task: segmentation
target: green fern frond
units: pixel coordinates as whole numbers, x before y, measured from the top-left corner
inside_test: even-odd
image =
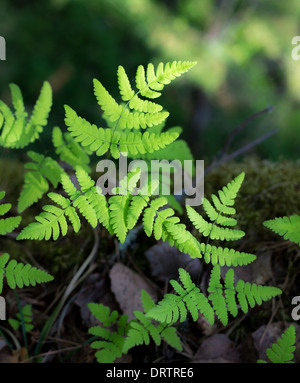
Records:
[[[270,220],[263,222],[263,225],[270,229],[277,234],[278,234],[284,238],[285,240],[289,240],[299,245],[300,243],[300,216],[298,215],[293,215],[289,217],[278,217],[272,220]]]
[[[21,221],[21,218],[22,217],[18,216],[16,217],[0,218],[0,235],[6,235],[7,233],[11,233],[14,229],[18,227]],[[0,204],[0,217],[6,214],[11,209],[12,205],[8,203],[4,203],[6,204]],[[6,192],[2,191],[0,193],[0,200],[4,199],[5,193]]]
[[[188,311],[195,322],[200,311],[210,324],[213,324],[216,316],[224,326],[228,324],[228,313],[234,316],[238,314],[237,305],[237,300],[240,305],[243,312],[246,313],[249,309],[249,305],[252,309],[256,304],[260,305],[263,301],[267,301],[280,294],[281,290],[275,287],[252,284],[239,280],[235,288],[234,285],[234,273],[233,269],[228,270],[225,276],[225,287],[221,283],[220,266],[216,265],[212,270],[208,290],[209,294],[207,298],[201,293],[199,289],[192,281],[188,272],[179,268],[179,275],[181,286],[176,280],[169,281],[177,294],[166,294],[163,299],[153,308],[147,312],[146,316],[161,322],[174,323],[178,320],[181,322],[185,321]],[[209,301],[213,302],[210,305]]]
[[[22,317],[24,321],[25,332],[26,331],[31,331],[35,328],[32,322],[33,316],[31,308],[31,304],[30,306],[29,304],[22,307],[21,312],[16,315],[17,319],[11,318],[8,319],[8,322],[13,329],[15,330],[19,329],[22,325]]]
[[[129,349],[138,345],[146,344],[147,346],[150,342],[150,337],[152,338],[157,346],[159,346],[161,342],[161,337],[159,332],[155,326],[145,315],[145,314],[139,311],[134,311],[133,313],[137,319],[130,322],[130,327],[125,340],[123,347],[123,353],[127,353]]]
[[[81,222],[76,210],[77,209],[81,214],[90,224],[94,229],[99,221],[103,225],[110,231],[109,213],[107,202],[105,196],[101,194],[101,190],[95,186],[95,183],[81,167],[76,167],[76,175],[80,185],[80,189],[77,189],[65,172],[61,175],[61,181],[64,191],[68,194],[68,198],[64,197],[57,193],[48,193],[48,197],[60,206],[46,205],[43,207],[43,211],[40,215],[36,217],[36,222],[31,223],[23,229],[17,238],[18,240],[25,239],[49,240],[52,237],[55,241],[60,235],[64,236],[67,234],[68,226],[66,218],[68,218],[75,232],[78,232],[81,226]]]
[[[35,141],[39,136],[43,129],[47,124],[48,117],[52,106],[52,90],[50,85],[48,82],[44,82],[40,94],[29,119],[25,109],[22,94],[20,88],[14,84],[10,84],[13,106],[15,110],[13,113],[4,102],[0,101],[0,113],[2,124],[2,132],[0,138],[0,145],[7,148],[15,148],[20,149]]]
[[[237,240],[243,237],[246,234],[240,230],[230,228],[238,223],[234,218],[225,216],[235,214],[235,210],[233,207],[235,203],[235,199],[243,181],[245,173],[241,173],[218,192],[218,196],[214,195],[211,196],[214,204],[214,207],[207,198],[203,198],[203,207],[211,222],[209,222],[197,213],[192,207],[188,206],[186,208],[188,216],[195,227],[202,235],[211,239],[231,241],[232,240]],[[222,228],[218,225],[224,226]]]
[[[141,65],[138,67],[136,75],[136,84],[137,88],[142,96],[149,98],[156,98],[161,96],[161,91],[163,90],[164,86],[168,84],[177,77],[181,76],[185,72],[186,72],[196,65],[196,62],[188,61],[174,61],[171,63],[169,62],[165,64],[161,63],[157,66],[156,71],[152,63],[149,63],[146,72],[144,67]]]
[[[89,303],[88,307],[94,317],[99,320],[102,326],[94,326],[89,329],[89,333],[105,340],[99,340],[92,342],[91,347],[98,350],[95,355],[99,363],[110,363],[114,362],[116,358],[121,357],[123,353],[124,337],[127,333],[128,329],[128,315],[123,315],[118,318],[118,313],[114,309],[111,313],[109,307],[102,305],[104,304]],[[112,331],[111,328],[114,324],[117,328],[116,331]]]
[[[178,133],[174,132],[165,132],[160,134],[156,134],[147,132],[129,132],[129,133],[100,128],[95,125],[91,125],[88,121],[78,116],[74,110],[67,106],[65,106],[66,114],[65,122],[71,135],[75,140],[76,142],[80,142],[83,147],[87,147],[98,156],[101,156],[110,151],[113,158],[118,159],[121,151],[122,152],[135,155],[139,153],[143,154],[148,153],[152,153],[164,148],[178,138]]]
[[[24,265],[24,264],[15,260],[9,260],[10,258],[9,254],[6,253],[0,256],[0,295],[3,288],[3,279],[5,274],[8,285],[11,289],[15,289],[17,287],[22,288],[25,286],[34,286],[37,284],[49,282],[53,280],[53,277],[44,271],[28,264]]]
[[[195,65],[195,62],[178,62],[174,61],[173,63],[159,64],[155,73],[153,64],[149,64],[147,68],[147,74],[145,74],[145,68],[141,65],[138,67],[136,75],[136,83],[137,91],[133,90],[127,75],[123,67],[119,65],[118,72],[118,84],[122,100],[127,103],[124,106],[117,103],[98,80],[94,79],[94,92],[98,102],[102,109],[106,118],[111,122],[115,122],[119,129],[143,129],[161,124],[167,118],[169,113],[162,110],[161,105],[148,100],[141,99],[139,96],[140,95],[146,98],[156,98],[161,95],[160,91],[174,79],[190,69]],[[133,111],[129,111],[127,104]]]
[[[236,251],[237,250],[227,248],[212,246],[209,244],[200,243],[200,250],[206,263],[210,263],[213,265],[219,264],[221,266],[227,265],[228,267],[235,266],[233,267],[247,265],[253,262],[257,258],[256,255],[248,253]]]
[[[155,113],[131,112],[125,106],[118,104],[115,100],[98,80],[94,79],[94,92],[97,100],[106,117],[112,122],[118,121],[118,129],[145,129],[159,124],[163,122],[169,115],[169,113],[165,111],[155,112]]]
[[[155,307],[155,303],[149,294],[145,290],[141,290],[141,296],[142,304],[144,308],[144,313],[137,311],[133,312],[136,319],[132,320],[129,325],[129,329],[124,343],[123,350],[124,353],[127,353],[129,349],[138,345],[146,344],[147,346],[150,342],[151,337],[155,343],[158,347],[161,343],[162,339],[166,341],[170,345],[178,350],[182,350],[182,346],[175,327],[171,327],[165,323],[159,324],[154,324],[146,317],[146,313],[154,307]]]
[[[291,324],[285,331],[282,335],[277,341],[277,342],[272,345],[272,347],[267,349],[266,353],[269,359],[273,363],[293,363],[294,353],[295,349],[296,335],[295,327]],[[263,360],[258,360],[257,363],[267,363]]]
[[[52,141],[55,148],[55,152],[59,157],[61,161],[65,162],[71,166],[75,169],[79,164],[85,171],[90,172],[90,166],[89,168],[90,158],[86,152],[72,137],[69,133],[63,133],[59,127],[54,127],[52,131]]]
[[[50,157],[46,157],[32,151],[27,152],[27,154],[33,161],[25,164],[25,168],[31,170],[25,174],[25,182],[18,200],[18,212],[20,213],[38,201],[49,189],[49,185],[48,181],[52,182],[53,187],[56,188],[60,180],[63,170],[55,160]]]

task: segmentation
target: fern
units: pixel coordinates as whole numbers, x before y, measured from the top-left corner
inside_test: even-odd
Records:
[[[78,191],[67,174],[63,173],[61,177],[62,186],[68,197],[65,197],[57,193],[48,193],[48,197],[59,206],[47,205],[43,207],[44,212],[36,217],[36,222],[31,223],[23,229],[17,238],[18,240],[27,239],[49,240],[52,237],[55,241],[60,235],[65,236],[68,230],[67,216],[76,234],[81,226],[81,222],[77,212],[77,209],[81,214],[89,223],[94,228],[97,226],[98,222],[103,224],[108,230],[110,229],[108,208],[106,198],[102,195],[100,190],[96,188],[95,183],[81,167],[77,167],[76,174],[80,188]]]
[[[282,335],[272,347],[267,349],[266,353],[270,361],[274,363],[293,363],[293,359],[294,355],[293,354],[296,348],[295,346],[296,338],[296,334],[295,327],[291,324],[285,331]],[[266,361],[262,360],[258,360],[258,363],[267,363]]]
[[[155,72],[153,64],[148,64],[147,69],[147,74],[145,74],[145,68],[141,65],[138,67],[136,75],[136,84],[137,90],[136,92],[132,89],[126,73],[123,67],[119,65],[118,72],[118,84],[122,100],[126,102],[125,106],[119,105],[98,80],[94,79],[94,92],[99,104],[104,112],[106,118],[112,122],[117,121],[119,129],[145,128],[160,124],[168,117],[169,113],[162,111],[162,107],[158,104],[151,101],[141,99],[139,95],[150,99],[160,97],[162,89],[174,79],[190,69],[195,65],[195,62],[178,62],[174,61],[173,63],[159,64]],[[130,112],[126,107],[127,105],[135,112]]]
[[[102,326],[94,326],[89,329],[89,333],[95,336],[100,337],[105,340],[98,340],[91,343],[91,347],[98,350],[95,355],[99,363],[112,363],[116,358],[121,357],[123,352],[124,338],[127,332],[128,324],[128,315],[121,315],[118,319],[118,312],[114,310],[115,311],[110,312],[110,308],[101,304],[89,303],[88,307],[92,314],[101,322]],[[116,331],[111,330],[112,325],[117,327]]]
[[[22,306],[21,313],[16,314],[17,319],[11,318],[8,319],[8,322],[13,329],[15,330],[19,329],[22,324],[22,317],[24,321],[25,332],[26,331],[31,331],[34,329],[34,325],[32,323],[32,319],[33,313],[32,315],[31,305],[28,304],[23,307]]]
[[[16,228],[18,227],[21,221],[21,218],[22,217],[18,216],[16,217],[0,218],[0,235],[6,235],[6,234],[11,232]],[[11,204],[7,203],[0,205],[0,217],[6,214],[11,208]],[[0,200],[4,199],[5,193],[6,192],[2,191],[0,193]]]
[[[165,148],[178,138],[179,133],[173,130],[162,132],[160,131],[156,133],[148,132],[140,133],[139,130],[161,125],[168,118],[169,113],[162,110],[162,106],[151,101],[140,98],[140,95],[146,98],[160,97],[160,91],[174,79],[190,69],[196,64],[193,62],[178,62],[174,61],[173,63],[159,64],[155,72],[153,64],[148,65],[146,75],[144,66],[138,66],[136,77],[136,92],[132,89],[127,75],[123,67],[119,65],[118,72],[118,84],[120,93],[122,100],[125,104],[118,104],[115,100],[98,80],[94,78],[94,91],[96,98],[104,113],[103,116],[108,124],[108,128],[104,129],[91,124],[83,118],[79,117],[69,106],[65,106],[66,114],[65,122],[72,137],[83,146],[100,156],[110,151],[113,158],[118,159],[121,152],[126,153],[131,156],[150,154]],[[132,133],[132,129],[136,130]]]
[[[226,273],[224,286],[221,284],[220,265],[215,265],[212,270],[208,290],[209,294],[207,298],[192,281],[189,273],[183,269],[179,269],[179,276],[181,284],[174,280],[169,281],[177,294],[166,294],[160,302],[146,314],[147,317],[152,318],[158,321],[172,324],[178,321],[182,322],[185,321],[188,311],[196,322],[200,311],[210,324],[213,324],[216,316],[224,326],[228,324],[228,312],[235,317],[238,313],[237,302],[240,304],[241,308],[244,313],[248,312],[249,308],[253,308],[256,304],[260,305],[264,301],[266,301],[280,294],[281,290],[275,287],[252,284],[239,280],[236,286],[234,286],[234,272],[232,268]]]
[[[244,173],[242,173],[225,186],[218,193],[219,197],[215,195],[211,196],[214,206],[210,203],[208,199],[203,198],[203,207],[211,222],[207,221],[196,212],[192,207],[188,206],[186,207],[188,216],[198,231],[206,237],[210,236],[210,239],[225,240],[229,241],[232,240],[236,240],[242,238],[245,234],[243,231],[230,228],[236,225],[237,221],[233,217],[228,217],[225,215],[232,215],[236,213],[235,209],[232,207],[235,203],[235,199],[243,181],[244,177]]]
[[[57,188],[59,182],[62,174],[63,170],[55,160],[50,157],[46,157],[32,151],[27,152],[27,154],[33,161],[25,164],[25,168],[31,170],[25,174],[25,182],[22,190],[18,200],[18,212],[20,213],[38,201],[49,189],[49,181],[51,182],[54,188]]]
[[[16,287],[21,288],[25,286],[34,286],[37,284],[49,282],[53,280],[53,277],[44,271],[32,266],[28,264],[24,265],[24,264],[15,260],[9,260],[10,258],[9,254],[6,253],[0,256],[0,295],[3,288],[3,279],[5,274],[8,285],[11,289],[15,289]]]
[[[10,84],[10,88],[12,96],[12,101],[14,109],[15,109],[13,113],[8,106],[2,101],[0,101],[0,130],[2,129],[0,137],[0,145],[7,148],[13,148],[20,149],[35,141],[43,130],[44,126],[46,126],[49,114],[52,104],[52,92],[50,84],[45,81],[42,88],[31,115],[28,119],[28,113],[26,112],[22,95],[20,88],[14,84]]]
[[[298,215],[293,215],[289,217],[279,217],[272,220],[270,220],[263,222],[264,226],[265,226],[270,229],[277,234],[282,235],[285,240],[289,240],[299,245],[300,243],[300,216]]]
[[[145,313],[156,305],[148,293],[142,289],[141,294],[142,303],[144,308],[144,313],[139,311],[133,311],[136,318],[128,323],[128,315],[119,316],[117,311],[110,312],[110,308],[101,304],[89,303],[88,306],[91,312],[100,322],[103,326],[94,326],[89,329],[89,333],[103,339],[92,342],[91,347],[98,350],[95,355],[99,363],[110,363],[123,354],[125,354],[133,347],[144,344],[149,345],[151,337],[158,347],[163,339],[170,345],[178,350],[182,350],[182,345],[176,331],[175,327],[171,327],[165,324],[154,324],[146,317]],[[116,331],[112,331],[112,327],[116,327]]]

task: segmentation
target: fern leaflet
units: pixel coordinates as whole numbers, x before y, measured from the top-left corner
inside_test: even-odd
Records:
[[[210,203],[208,199],[203,198],[203,207],[209,218],[212,222],[208,222],[201,216],[190,206],[186,207],[189,218],[199,232],[205,236],[213,239],[230,241],[231,240],[236,240],[241,238],[245,235],[244,231],[232,229],[231,226],[235,226],[237,222],[234,218],[225,216],[226,215],[231,215],[235,214],[235,210],[232,206],[234,205],[236,197],[244,178],[244,173],[242,173],[225,186],[217,193],[220,196],[212,195],[214,206]]]
[[[293,215],[289,217],[278,217],[272,220],[270,220],[263,222],[264,226],[265,226],[270,229],[277,234],[282,235],[285,240],[289,240],[299,245],[300,243],[300,216],[298,215]]]
[[[296,334],[295,327],[291,324],[285,331],[282,335],[277,341],[277,342],[272,345],[272,347],[267,349],[266,353],[269,359],[273,363],[293,363],[294,354],[293,354],[296,348],[295,346],[296,338]],[[258,360],[258,363],[267,363],[266,361],[262,360]]]
[[[88,307],[92,314],[101,322],[102,326],[94,326],[89,329],[89,333],[95,336],[100,337],[105,340],[99,340],[92,342],[91,347],[98,350],[95,355],[99,363],[110,363],[114,362],[116,358],[121,357],[123,350],[124,341],[128,326],[128,315],[121,315],[118,319],[118,313],[114,309],[111,313],[109,307],[102,305],[104,304],[89,303]],[[116,331],[111,330],[112,325],[117,327]]]
[[[2,292],[3,286],[3,279],[5,274],[8,285],[11,289],[15,289],[17,287],[22,288],[25,286],[34,286],[38,283],[44,283],[52,281],[53,277],[44,271],[32,266],[28,264],[24,265],[24,264],[15,260],[9,260],[10,256],[6,253],[0,256],[0,293]]]
[[[18,216],[16,217],[0,218],[0,235],[6,235],[6,234],[11,232],[16,228],[18,227],[21,221],[21,218],[22,217]],[[3,204],[0,204],[0,217],[7,213],[11,208],[11,204],[7,203]],[[6,192],[2,191],[0,193],[0,200],[4,199],[5,193]]]

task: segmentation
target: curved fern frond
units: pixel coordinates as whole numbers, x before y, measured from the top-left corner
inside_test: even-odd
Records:
[[[9,254],[6,253],[0,256],[0,293],[2,292],[3,286],[3,279],[5,275],[8,286],[12,289],[14,289],[17,287],[22,288],[25,286],[34,286],[37,284],[49,282],[53,280],[53,277],[44,271],[28,264],[24,265],[24,264],[15,260],[9,260],[10,258]]]
[[[270,229],[277,234],[278,234],[284,238],[285,240],[289,240],[299,245],[300,243],[300,216],[298,215],[293,215],[289,217],[278,217],[272,220],[270,220],[263,222],[263,225]]]
[[[211,239],[231,241],[232,240],[237,240],[243,237],[246,234],[240,230],[232,229],[232,226],[236,226],[237,222],[234,218],[225,216],[235,214],[235,210],[233,207],[235,203],[235,199],[243,181],[245,173],[243,172],[225,186],[218,193],[218,195],[211,195],[214,205],[211,204],[207,198],[203,198],[203,208],[211,222],[209,222],[197,213],[192,207],[188,206],[186,208],[188,216],[195,227],[201,234]]]
[[[90,166],[89,168],[90,158],[86,152],[72,137],[69,133],[63,133],[59,127],[54,127],[52,131],[52,141],[55,148],[56,153],[59,157],[61,161],[65,162],[75,169],[77,166],[81,166],[85,171],[90,172]]]
[[[64,190],[68,195],[68,197],[64,197],[57,193],[48,193],[48,197],[60,206],[45,205],[41,214],[36,217],[36,222],[31,223],[23,229],[17,238],[18,240],[25,239],[49,240],[52,237],[55,241],[60,235],[64,236],[67,234],[68,226],[66,218],[68,218],[76,234],[81,226],[80,219],[77,213],[76,209],[80,212],[83,217],[89,222],[91,226],[95,228],[98,222],[104,225],[110,232],[109,212],[107,202],[105,196],[101,194],[101,190],[95,186],[95,183],[81,167],[76,167],[76,175],[81,189],[77,189],[71,181],[66,173],[61,174],[61,182]]]
[[[266,353],[269,359],[273,363],[293,363],[294,353],[295,349],[296,335],[295,327],[291,324],[285,331],[282,335],[277,341],[277,342],[272,345],[272,347],[267,349]],[[262,360],[258,360],[257,363],[267,363],[266,361]]]
[[[18,200],[18,212],[20,213],[38,201],[49,189],[49,180],[56,189],[60,180],[63,170],[55,160],[50,157],[46,157],[32,151],[26,153],[33,161],[25,164],[25,168],[32,170],[25,174],[25,182]]]
[[[237,306],[237,302],[239,303],[243,312],[245,313],[256,304],[260,305],[263,301],[267,301],[280,294],[281,290],[275,287],[252,284],[239,280],[235,288],[234,285],[234,273],[233,269],[228,270],[225,276],[225,287],[221,283],[220,266],[216,265],[212,270],[208,290],[209,294],[207,298],[202,294],[197,286],[193,283],[189,274],[183,269],[179,269],[179,275],[181,286],[176,280],[169,281],[177,294],[166,294],[163,299],[153,308],[148,311],[146,316],[161,322],[174,323],[177,321],[183,322],[186,318],[188,311],[195,322],[200,311],[210,324],[214,324],[215,316],[220,320],[223,325],[228,325],[228,313],[234,316],[238,314]]]
[[[18,227],[21,221],[21,217],[19,216],[15,216],[17,217],[0,218],[0,235],[6,235],[6,234],[11,232],[16,228]],[[4,203],[6,204],[0,204],[0,217],[6,214],[11,209],[12,205],[8,203]],[[0,200],[4,199],[5,193],[6,192],[2,191],[0,193]]]
[[[4,102],[0,101],[0,113],[2,124],[2,132],[0,138],[0,145],[7,148],[15,148],[20,149],[35,141],[43,130],[43,127],[47,125],[48,118],[52,104],[52,90],[50,85],[48,82],[44,82],[40,94],[29,119],[25,109],[22,94],[20,88],[14,84],[10,84],[13,106],[15,110],[13,113]]]

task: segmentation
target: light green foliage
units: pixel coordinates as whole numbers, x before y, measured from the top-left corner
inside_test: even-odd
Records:
[[[223,325],[228,325],[228,313],[234,316],[238,314],[237,303],[241,306],[242,311],[245,313],[256,305],[261,305],[263,301],[269,300],[277,295],[281,294],[281,290],[275,287],[252,284],[239,280],[235,287],[233,283],[234,279],[234,273],[233,269],[229,269],[225,277],[225,286],[221,284],[220,265],[213,266],[210,278],[208,290],[209,294],[207,298],[193,282],[188,272],[183,269],[179,269],[179,276],[181,284],[174,280],[169,281],[177,294],[166,294],[162,300],[145,315],[161,322],[172,323],[185,321],[188,311],[196,322],[200,311],[210,324],[214,324],[215,316],[220,320]]]
[[[32,323],[32,315],[31,305],[27,305],[23,306],[21,309],[21,313],[17,313],[16,317],[18,318],[16,319],[10,318],[9,317],[8,322],[13,329],[15,330],[19,329],[20,326],[22,326],[22,317],[24,322],[25,331],[30,331],[34,329],[34,325]]]
[[[214,206],[210,203],[208,199],[203,198],[203,207],[209,218],[211,223],[208,222],[202,217],[191,207],[187,205],[187,213],[191,221],[199,232],[206,237],[210,237],[211,239],[230,240],[238,240],[246,234],[240,230],[235,230],[229,227],[237,225],[237,221],[231,217],[226,216],[237,213],[233,207],[236,197],[244,178],[244,173],[242,173],[225,186],[218,192],[218,196],[214,194],[211,196]]]
[[[0,218],[0,235],[4,235],[11,232],[16,228],[18,227],[21,221],[21,216],[16,216],[18,217]],[[11,204],[7,203],[3,204],[0,204],[0,217],[4,215],[8,212],[9,212],[11,208]],[[4,199],[5,193],[6,192],[2,191],[0,193],[0,200]]]
[[[53,280],[53,277],[44,271],[28,264],[24,265],[22,262],[18,262],[15,260],[9,260],[10,258],[9,254],[6,253],[0,256],[0,293],[2,292],[3,286],[3,282],[4,274],[7,281],[8,285],[11,289],[15,289],[16,287],[21,288],[25,286],[34,286],[37,284],[49,282]]]
[[[293,354],[296,348],[295,346],[296,338],[296,334],[295,327],[291,324],[285,331],[282,335],[277,341],[277,342],[272,345],[272,347],[267,349],[266,353],[271,363],[293,363],[294,354]],[[258,363],[267,363],[266,361],[262,360],[258,360]]]
[[[69,133],[63,133],[59,127],[54,127],[52,131],[52,141],[55,148],[56,155],[59,155],[60,160],[65,162],[74,168],[79,165],[86,171],[90,173],[90,168],[89,166],[90,160],[89,156],[85,150],[75,141]]]
[[[219,196],[212,194],[213,205],[207,198],[203,198],[203,208],[211,222],[206,220],[190,206],[186,207],[188,217],[196,228],[201,234],[209,239],[223,240],[230,241],[239,239],[246,234],[242,231],[231,228],[237,224],[237,220],[231,216],[236,213],[234,206],[236,197],[246,174],[242,173],[217,192]],[[200,243],[199,246],[201,257],[203,256],[206,263],[218,264],[222,266],[239,266],[246,265],[252,262],[256,259],[255,255],[222,247],[210,246],[207,239],[206,243]]]
[[[118,104],[115,100],[98,80],[94,79],[94,92],[98,102],[104,113],[103,117],[107,122],[109,127],[107,129],[99,128],[95,125],[78,116],[76,112],[68,106],[65,106],[66,115],[65,122],[72,137],[83,146],[96,153],[96,155],[101,156],[108,152],[116,159],[120,157],[120,152],[133,156],[139,154],[143,155],[155,152],[165,148],[178,138],[179,133],[175,129],[164,132],[139,132],[139,130],[153,127],[161,125],[170,114],[162,110],[162,106],[151,101],[142,99],[138,95],[148,98],[156,98],[161,95],[160,91],[173,80],[193,67],[196,63],[188,61],[180,62],[165,63],[167,64],[160,63],[155,71],[153,64],[148,64],[146,71],[142,64],[138,67],[136,75],[136,83],[137,91],[133,90],[123,67],[119,65],[118,72],[118,83],[121,97],[125,104]]]
[[[113,158],[118,159],[121,152],[135,155],[139,153],[143,154],[148,153],[152,153],[165,147],[172,142],[178,137],[178,133],[174,132],[168,132],[157,134],[146,132],[143,133],[139,132],[125,132],[115,131],[109,128],[105,129],[99,128],[95,125],[91,125],[88,121],[78,116],[74,110],[67,106],[65,106],[66,114],[65,122],[68,127],[70,133],[75,139],[75,140],[96,153],[96,155],[101,156],[110,151]]]
[[[52,90],[50,84],[47,82],[44,83],[31,115],[29,119],[25,108],[22,95],[20,88],[14,84],[10,84],[13,106],[15,110],[12,112],[8,106],[2,101],[0,101],[0,132],[2,130],[0,137],[0,146],[8,148],[16,148],[18,149],[23,148],[37,139],[47,124],[48,117],[52,104]]]
[[[61,182],[64,190],[69,197],[65,197],[57,193],[48,193],[48,197],[54,202],[60,206],[48,205],[43,207],[43,211],[40,215],[36,217],[36,221],[30,224],[22,230],[17,239],[29,239],[48,240],[52,237],[55,241],[60,235],[65,236],[68,230],[67,216],[75,232],[79,231],[81,224],[77,211],[78,210],[84,218],[88,221],[91,226],[95,228],[99,222],[109,229],[109,216],[107,202],[105,196],[100,194],[100,190],[96,188],[95,183],[81,167],[76,167],[76,174],[80,188],[78,191],[67,174],[63,173],[61,177]]]
[[[128,323],[128,318],[126,314],[119,317],[117,311],[110,312],[110,309],[102,304],[89,303],[88,306],[92,314],[100,321],[102,326],[94,326],[89,329],[89,333],[103,339],[95,341],[91,344],[92,348],[98,349],[95,355],[99,363],[110,363],[123,354],[125,354],[133,347],[144,344],[149,345],[151,338],[158,347],[162,340],[166,341],[169,345],[179,350],[183,349],[175,328],[164,323],[160,324],[154,323],[146,317],[147,311],[154,307],[155,303],[149,294],[145,290],[141,290],[141,298],[144,309],[144,312],[134,311],[135,318]],[[113,325],[116,330],[112,331]]]
[[[89,333],[95,336],[102,338],[104,340],[98,340],[91,343],[91,347],[98,350],[95,355],[99,363],[112,363],[117,358],[122,356],[124,341],[128,326],[128,315],[123,315],[119,316],[117,311],[110,312],[109,307],[102,305],[104,304],[89,303],[88,306],[92,314],[101,322],[102,326],[94,326],[89,329]],[[112,326],[116,326],[116,331],[112,331]]]
[[[27,154],[33,161],[25,164],[25,168],[31,170],[25,174],[25,182],[22,190],[18,200],[18,212],[20,213],[38,201],[49,189],[49,185],[48,181],[50,181],[54,188],[57,188],[59,182],[62,174],[63,170],[55,160],[50,157],[46,157],[30,150]]]
[[[293,215],[289,217],[278,217],[272,220],[270,220],[263,222],[264,226],[265,226],[270,229],[274,232],[282,236],[285,240],[289,240],[299,245],[300,243],[300,216],[298,215]]]

